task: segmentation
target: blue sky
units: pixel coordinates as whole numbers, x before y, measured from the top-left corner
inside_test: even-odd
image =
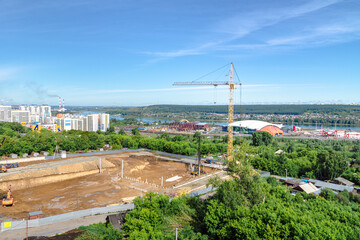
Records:
[[[191,81],[228,63],[233,62],[242,83],[242,103],[360,103],[360,0],[354,0],[268,0],[205,1],[184,0],[180,1],[82,0],[73,1],[57,0],[0,0],[0,104],[57,104],[59,95],[65,99],[67,105],[92,105],[133,106],[157,104],[214,104],[227,104],[227,88],[171,86],[174,81]],[[226,80],[226,71],[209,77],[205,80]],[[238,90],[236,94],[236,103],[240,99]]]

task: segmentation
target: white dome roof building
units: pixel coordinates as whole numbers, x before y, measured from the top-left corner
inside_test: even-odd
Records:
[[[233,126],[234,132],[250,133],[250,134],[255,131],[266,131],[273,135],[283,134],[284,133],[282,129],[284,126],[281,124],[275,124],[263,121],[255,120],[245,120],[241,121],[238,121],[231,124]],[[228,131],[227,130],[227,125],[224,130]]]

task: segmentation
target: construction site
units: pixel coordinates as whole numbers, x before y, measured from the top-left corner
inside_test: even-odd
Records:
[[[151,191],[168,194],[174,196],[188,193],[205,187],[208,180],[213,174],[223,174],[224,172],[219,169],[219,165],[203,164],[200,173],[202,177],[196,177],[198,169],[195,160],[175,158],[145,151],[126,152],[78,157],[63,159],[52,159],[19,163],[19,167],[10,169],[5,173],[0,174],[0,192],[6,195],[3,201],[7,199],[12,202],[4,205],[0,213],[0,221],[7,219],[29,219],[29,212],[42,211],[44,217],[85,209],[132,202],[133,199]]]

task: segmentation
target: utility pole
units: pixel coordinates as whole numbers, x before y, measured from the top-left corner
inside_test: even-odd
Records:
[[[79,204],[78,191],[77,194],[77,210],[79,210]]]
[[[122,168],[121,177],[123,180],[123,159],[122,162]]]
[[[200,172],[201,162],[201,135],[199,135],[198,138],[198,176],[200,176],[201,172],[200,174],[201,170]]]
[[[99,162],[100,170],[100,175],[101,173],[101,166],[102,168],[101,163],[101,158],[99,158]]]
[[[28,218],[26,221],[26,240],[28,240]]]

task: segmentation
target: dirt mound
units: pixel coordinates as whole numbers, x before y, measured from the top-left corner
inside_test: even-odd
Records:
[[[140,171],[144,169],[145,167],[149,165],[149,162],[145,162],[143,165],[139,165],[134,168],[131,169],[130,172],[131,173],[135,171]]]
[[[27,238],[30,240],[71,240],[75,239],[80,236],[83,232],[83,231],[76,229],[75,229],[62,234],[49,237],[43,236],[31,236]],[[23,239],[26,240],[26,238]]]
[[[72,163],[73,162],[68,162],[68,164],[56,164],[58,165],[50,164],[40,164],[35,167],[29,168],[19,169],[19,171],[8,175],[3,176],[0,180],[0,190],[5,191],[8,187],[10,183],[13,188],[20,189],[61,181],[88,175],[93,174],[99,172],[100,166],[100,158],[91,160]],[[108,161],[102,158],[101,163],[101,167],[102,169],[115,167],[115,165]]]

